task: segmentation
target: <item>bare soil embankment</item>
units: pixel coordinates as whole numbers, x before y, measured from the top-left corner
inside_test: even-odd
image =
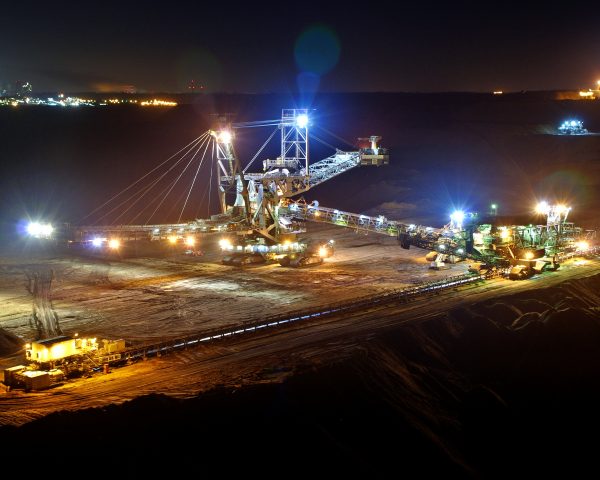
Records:
[[[600,389],[597,383],[600,373],[600,274],[586,278],[566,281],[557,286],[518,293],[448,311],[422,323],[401,327],[362,342],[349,356],[346,350],[342,360],[331,361],[331,349],[326,349],[328,361],[320,361],[279,383],[217,388],[187,401],[156,395],[145,396],[119,406],[53,414],[20,427],[2,427],[0,434],[7,458],[50,460],[66,449],[71,461],[85,463],[96,457],[105,468],[144,475],[150,473],[199,473],[322,474],[383,476],[388,473],[490,478],[566,472],[577,475],[593,467],[596,451],[593,439],[600,426]],[[27,441],[32,438],[49,439],[34,445]],[[86,442],[77,441],[85,431]]]

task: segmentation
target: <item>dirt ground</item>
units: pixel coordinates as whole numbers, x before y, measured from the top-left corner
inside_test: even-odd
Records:
[[[217,243],[219,236],[213,234],[202,237],[200,247],[206,254],[195,257],[169,252],[151,257],[83,255],[79,252],[24,257],[13,253],[0,257],[0,328],[27,341],[43,336],[48,337],[61,333],[141,342],[170,338],[293,310],[316,307],[390,289],[400,288],[412,284],[464,273],[468,266],[466,262],[456,263],[447,270],[437,271],[430,269],[423,249],[402,250],[395,238],[374,234],[367,235],[335,226],[311,224],[309,228],[310,236],[316,240],[334,239],[336,253],[322,265],[298,269],[284,268],[277,264],[250,266],[242,268],[221,265]]]

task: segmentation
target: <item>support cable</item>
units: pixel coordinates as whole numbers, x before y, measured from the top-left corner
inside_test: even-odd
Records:
[[[276,128],[271,134],[268,138],[263,144],[251,160],[246,166],[243,170],[242,173],[246,173],[247,170],[252,164],[264,149],[279,129],[280,128]]]
[[[248,122],[237,122],[232,124],[232,128],[237,128],[257,127],[277,125],[282,121],[279,119],[275,119],[273,120],[252,121]]]
[[[194,153],[192,157],[184,169],[179,175],[174,182],[171,187],[157,206],[146,222],[145,224],[146,226],[158,209],[164,202],[174,187],[176,183],[177,183],[188,168],[196,156],[203,145],[201,145]],[[209,140],[204,140],[207,141]]]
[[[209,184],[208,197],[207,217],[210,217],[210,209],[211,199],[212,183],[213,173],[215,165],[214,162],[211,162],[211,171]],[[213,145],[213,156],[214,154],[214,143]]]
[[[203,144],[203,140],[200,140],[204,135],[195,140],[198,141],[186,151],[169,169],[156,179],[152,181],[150,185],[141,188],[120,203],[100,217],[94,224],[96,224],[119,208],[120,207],[134,198],[138,195],[140,195],[138,199],[133,202],[123,213],[125,213],[136,204],[159,182],[174,168],[199,144]],[[123,215],[119,215],[116,220]],[[108,203],[107,201],[104,205]]]
[[[121,191],[115,195],[98,207],[80,219],[80,222],[85,219],[92,215],[131,188],[159,168],[172,159],[188,147],[192,146],[201,140],[205,136],[209,134],[206,132],[199,137],[195,139],[182,148],[174,154],[158,165],[137,180]]]
[[[181,222],[180,221],[190,196],[192,190],[199,172],[204,160],[209,144],[210,143],[206,142],[206,145],[200,161],[199,162],[198,167],[194,176],[192,183],[190,187],[185,201],[179,216],[178,219],[177,223]]]
[[[215,141],[213,141],[212,144],[212,152],[211,157],[213,160],[211,163],[211,171],[209,185],[209,191],[208,189],[209,195],[209,203],[210,201],[210,190],[212,186],[212,181],[213,171],[215,167]],[[205,197],[206,199],[207,190],[205,189],[196,211],[196,218],[198,218],[201,213],[201,206],[204,201]],[[210,207],[210,202],[209,204],[209,209]]]
[[[313,134],[309,134],[309,137],[315,140],[332,149],[335,151],[339,150],[338,149],[330,144],[321,139]]]
[[[341,141],[347,145],[352,147],[353,149],[357,148],[355,144],[349,142],[345,139],[328,130],[321,126],[317,126],[315,127],[321,130],[335,138]]]
[[[130,225],[159,198],[175,181],[173,181],[170,183],[156,196],[145,206],[129,221]],[[136,204],[159,182],[163,178],[158,178],[150,188],[123,212],[114,220],[117,220],[120,218]],[[200,145],[196,151],[197,152],[202,146],[202,144],[208,139],[205,139]]]

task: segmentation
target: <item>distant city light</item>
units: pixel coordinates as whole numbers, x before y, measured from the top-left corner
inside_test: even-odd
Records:
[[[140,102],[141,107],[142,106],[160,106],[162,107],[167,106],[171,107],[172,106],[177,106],[177,102],[163,100],[157,99],[151,99],[153,100],[148,100]]]
[[[62,93],[58,93],[56,97],[39,97],[33,96],[29,93],[25,96],[23,91],[12,96],[6,96],[0,99],[0,106],[38,105],[41,106],[66,107],[119,105],[126,104],[135,104],[145,107],[149,106],[160,107],[169,107],[178,106],[177,102],[160,99],[155,99],[139,100],[135,98],[120,97],[104,99],[97,99],[66,96]],[[24,92],[30,92],[30,89]]]

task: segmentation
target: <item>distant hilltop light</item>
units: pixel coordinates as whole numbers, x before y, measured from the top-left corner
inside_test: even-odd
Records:
[[[132,105],[163,107],[173,107],[179,105],[175,101],[159,99],[153,99],[139,100],[130,96],[106,98],[101,99],[85,98],[67,96],[63,93],[58,93],[56,97],[15,96],[7,97],[0,97],[0,106],[9,106],[16,107],[22,105],[48,106],[53,107],[105,106],[109,105],[114,106],[127,104]]]
[[[140,102],[141,107],[142,106],[177,106],[177,102],[162,100],[157,99],[153,99],[153,100],[144,101]]]
[[[501,90],[495,90],[497,91],[493,91],[494,96],[495,95],[499,95],[503,94],[503,91]]]
[[[591,90],[583,91],[579,91],[579,96],[583,98],[594,99],[595,97],[594,92],[590,89]]]

